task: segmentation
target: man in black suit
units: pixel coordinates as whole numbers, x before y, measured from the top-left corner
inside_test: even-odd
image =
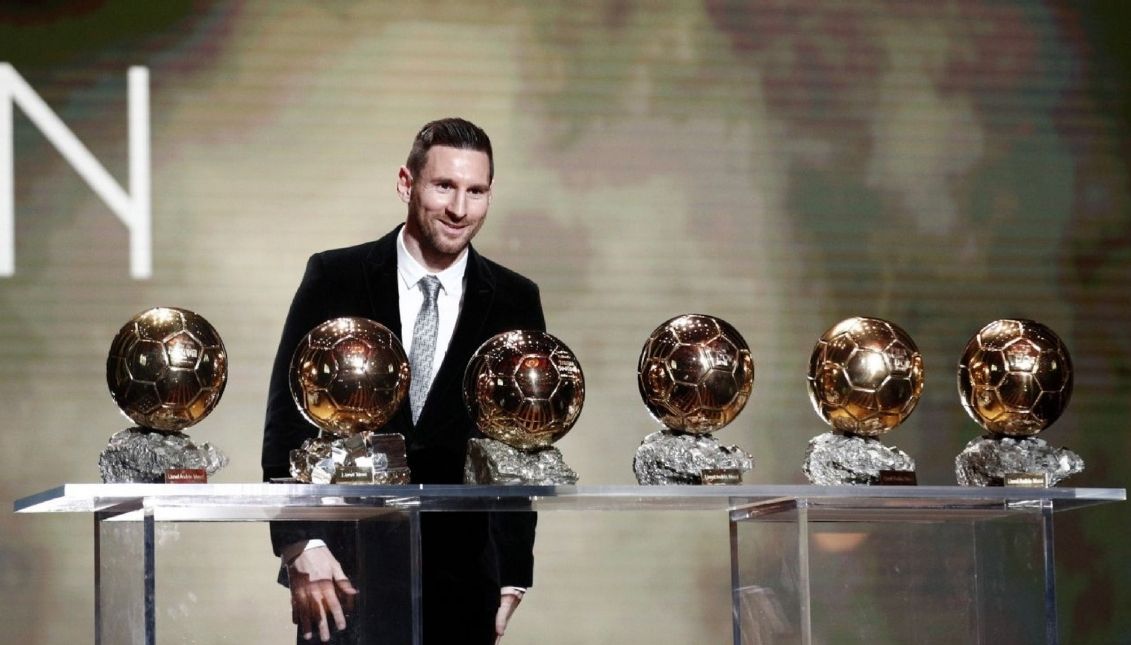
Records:
[[[312,255],[289,312],[271,376],[262,458],[265,479],[289,476],[289,452],[317,432],[300,416],[289,392],[288,373],[294,348],[309,330],[328,319],[349,315],[373,319],[397,333],[412,356],[415,324],[430,319],[436,338],[431,370],[413,371],[414,393],[382,431],[404,434],[413,483],[460,484],[468,439],[479,435],[462,402],[461,377],[473,352],[483,341],[505,330],[546,328],[536,284],[478,254],[469,244],[485,220],[491,197],[494,164],[489,138],[480,128],[462,119],[444,119],[426,124],[417,135],[405,165],[399,169],[396,188],[408,211],[405,223],[375,242]],[[496,643],[532,578],[535,515],[528,513],[424,513],[421,518],[423,610],[423,637],[430,645]],[[343,530],[342,524],[273,523],[272,544],[286,566],[300,641],[313,639],[355,642],[367,619],[363,612],[349,613],[358,591],[350,580],[357,553],[388,568],[364,531]],[[435,315],[421,313],[424,300],[435,298]],[[434,297],[422,292],[438,279],[440,288]],[[389,590],[362,588],[360,598]],[[379,634],[363,637],[362,642],[382,642]],[[419,379],[432,377],[431,386],[421,388]]]

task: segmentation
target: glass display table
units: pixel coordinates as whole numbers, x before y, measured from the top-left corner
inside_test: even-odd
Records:
[[[1059,512],[1126,499],[1124,489],[926,487],[922,486],[824,487],[793,485],[755,486],[362,486],[257,484],[67,484],[16,501],[17,513],[81,512],[94,516],[96,643],[156,643],[155,523],[317,521],[361,526],[387,523],[408,567],[389,587],[403,590],[403,611],[394,618],[406,623],[404,643],[420,643],[419,514],[479,511],[652,511],[656,512],[715,511],[730,525],[731,580],[732,606],[734,645],[908,642],[921,643],[1058,643],[1052,516]]]

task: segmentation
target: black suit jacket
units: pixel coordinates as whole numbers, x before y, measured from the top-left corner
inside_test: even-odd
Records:
[[[545,329],[538,288],[532,281],[483,257],[469,247],[463,304],[449,348],[438,370],[418,422],[413,426],[408,400],[381,431],[404,434],[413,483],[436,484],[461,484],[468,438],[481,436],[462,403],[462,376],[472,354],[485,341],[497,333],[518,329]],[[396,237],[400,227],[376,241],[312,255],[287,317],[271,376],[261,462],[265,479],[289,476],[289,453],[318,430],[300,416],[289,390],[288,376],[292,355],[299,342],[312,328],[329,319],[344,316],[364,317],[380,322],[402,338],[398,299]],[[475,588],[491,589],[496,603],[499,585],[532,586],[534,513],[460,513],[456,523],[424,525],[422,529],[425,595],[429,596],[429,579],[443,579],[445,585],[473,584]],[[325,524],[273,523],[272,540],[277,554],[284,545],[314,537],[326,539],[333,549],[337,539]]]

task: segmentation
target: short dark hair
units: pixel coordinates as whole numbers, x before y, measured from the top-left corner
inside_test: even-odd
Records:
[[[489,137],[481,128],[470,122],[461,118],[446,118],[430,122],[423,126],[416,136],[405,165],[414,177],[418,177],[426,162],[428,151],[434,146],[442,146],[479,151],[487,155],[489,162],[489,180],[493,181],[494,168],[492,147]]]

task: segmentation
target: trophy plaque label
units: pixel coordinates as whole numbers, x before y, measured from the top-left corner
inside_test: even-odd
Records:
[[[165,483],[174,484],[192,484],[207,483],[207,471],[202,468],[168,468],[165,473]]]
[[[374,474],[372,470],[365,468],[353,466],[341,466],[336,471],[332,479],[332,483],[337,484],[355,484],[372,483]]]
[[[880,470],[878,484],[881,485],[904,486],[917,486],[917,477],[915,471],[899,470]]]
[[[1004,475],[1003,480],[1003,485],[1007,487],[1036,488],[1048,488],[1050,479],[1048,473],[1009,473]]]
[[[742,483],[742,471],[738,469],[718,469],[706,468],[701,470],[700,478],[703,485],[734,485]]]

